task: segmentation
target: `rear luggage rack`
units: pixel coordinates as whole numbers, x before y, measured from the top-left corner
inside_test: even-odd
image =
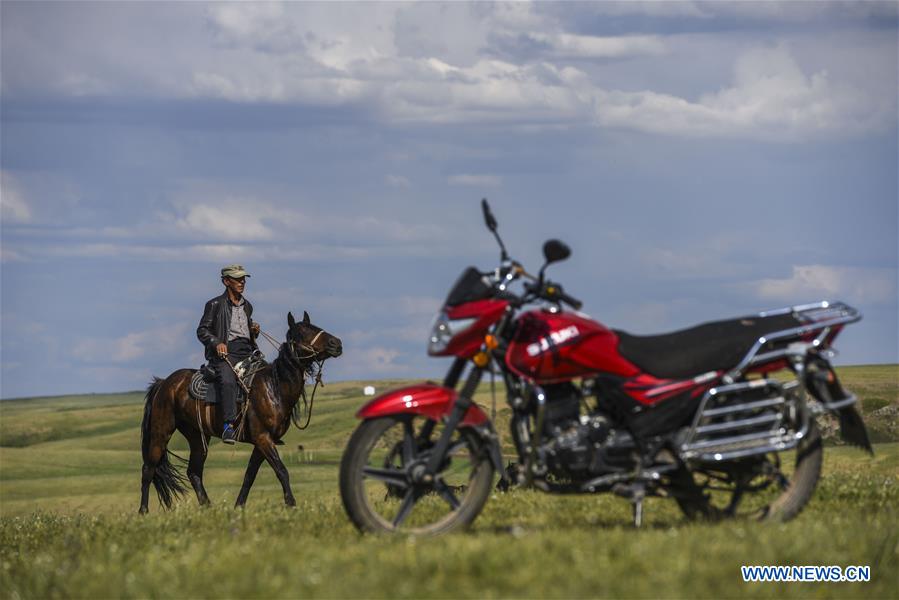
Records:
[[[834,332],[834,328],[861,320],[862,316],[858,310],[842,302],[823,302],[794,306],[758,313],[759,318],[790,314],[803,325],[789,329],[773,332],[760,337],[738,365],[729,371],[726,377],[732,381],[741,376],[747,367],[794,355],[804,355],[809,348],[818,348],[825,344]],[[777,341],[782,343],[795,338],[796,342],[760,354],[761,349],[770,344],[774,346]],[[801,339],[815,335],[813,340],[805,342]]]
[[[841,409],[856,402],[856,397],[846,391],[840,399],[819,399],[806,405],[806,390],[802,378],[786,383],[771,379],[760,379],[735,383],[751,367],[785,359],[793,360],[798,375],[804,371],[804,363],[809,352],[826,350],[833,336],[846,324],[857,322],[863,317],[860,312],[844,303],[824,301],[758,313],[757,318],[790,315],[801,325],[760,336],[740,363],[721,378],[724,385],[716,386],[705,393],[692,423],[685,433],[680,449],[681,459],[708,462],[719,462],[795,448],[808,433],[812,415]]]

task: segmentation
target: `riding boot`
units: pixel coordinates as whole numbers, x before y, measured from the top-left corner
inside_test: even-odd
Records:
[[[227,444],[232,445],[236,442],[236,432],[231,422],[225,422],[224,429],[222,435],[222,439],[223,443]]]

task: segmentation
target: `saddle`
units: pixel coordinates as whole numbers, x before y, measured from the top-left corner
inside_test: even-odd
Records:
[[[219,400],[213,384],[219,380],[219,372],[213,367],[204,363],[191,377],[189,388],[189,393],[191,397],[209,404],[218,404]],[[246,394],[243,388],[250,389],[256,373],[268,364],[261,352],[257,350],[247,358],[234,365],[234,369],[243,385],[239,387],[237,399],[238,405],[246,401]],[[224,364],[222,368],[227,368]]]

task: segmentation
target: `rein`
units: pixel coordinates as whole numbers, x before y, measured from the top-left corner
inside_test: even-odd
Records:
[[[311,397],[307,399],[305,384],[301,390],[297,400],[303,399],[304,412],[306,412],[306,422],[301,426],[295,412],[291,410],[291,422],[300,430],[306,430],[310,424],[315,395],[319,386],[324,387],[322,379],[323,365],[325,359],[318,361],[310,361],[314,364],[318,364],[315,370],[315,385]],[[298,361],[302,361],[313,357],[318,353],[313,346],[319,338],[325,331],[321,329],[308,344],[303,342],[296,342],[292,340],[286,340],[288,345],[294,358]],[[277,349],[281,349],[275,338],[266,332],[260,330],[261,335],[271,344]],[[310,353],[301,357],[297,350],[297,346],[308,353]],[[303,368],[304,375],[312,374],[303,367]]]

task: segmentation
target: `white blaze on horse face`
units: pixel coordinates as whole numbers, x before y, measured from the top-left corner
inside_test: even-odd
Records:
[[[578,336],[579,332],[577,326],[572,325],[563,329],[551,332],[547,337],[541,338],[536,342],[527,346],[526,350],[529,356],[535,356],[550,349],[550,342],[557,346]]]

